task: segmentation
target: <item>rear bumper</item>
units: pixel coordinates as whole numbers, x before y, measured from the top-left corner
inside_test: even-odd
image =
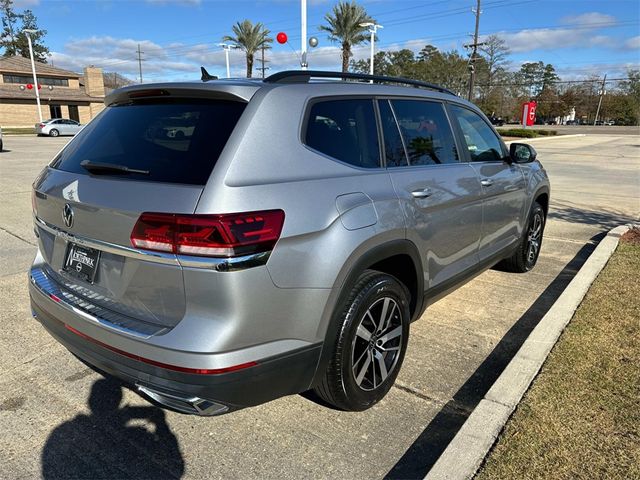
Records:
[[[312,345],[272,357],[257,360],[256,365],[240,370],[217,374],[205,374],[183,373],[140,361],[116,352],[65,324],[55,313],[58,306],[31,284],[30,289],[32,311],[34,316],[54,338],[83,361],[101,371],[114,376],[136,387],[141,392],[166,407],[186,413],[202,415],[212,415],[260,404],[282,396],[301,392],[308,389],[316,369],[321,349],[321,344]]]

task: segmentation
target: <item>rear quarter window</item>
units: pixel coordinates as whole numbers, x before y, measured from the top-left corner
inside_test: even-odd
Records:
[[[375,113],[372,99],[343,99],[337,100],[316,101],[310,108],[305,129],[304,143],[309,147],[331,157],[354,166],[365,168],[375,168],[380,167],[380,155]]]
[[[171,99],[160,103],[147,101],[108,107],[92,122],[85,127],[51,164],[53,168],[74,173],[89,174],[80,164],[84,160],[114,164],[149,172],[149,174],[118,174],[109,176],[133,180],[202,185],[206,183],[217,160],[246,105],[242,102],[215,100],[208,101]]]

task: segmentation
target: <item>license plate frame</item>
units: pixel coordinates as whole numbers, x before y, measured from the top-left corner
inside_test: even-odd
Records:
[[[94,283],[100,258],[101,251],[71,242],[69,242],[65,256],[65,260],[63,270],[70,275],[91,284]]]

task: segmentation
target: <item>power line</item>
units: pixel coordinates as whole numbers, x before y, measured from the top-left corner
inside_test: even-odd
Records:
[[[545,83],[550,84],[578,84],[582,83],[587,84],[594,84],[602,82],[598,77],[594,79],[578,80],[567,80],[549,81]],[[492,85],[484,84],[478,84],[477,87],[515,87],[519,86],[523,87],[527,87],[531,85],[531,83],[508,83],[490,84]],[[628,77],[620,77],[616,78],[610,78],[607,80],[605,79],[606,83],[612,83],[622,81],[627,81],[631,79]]]

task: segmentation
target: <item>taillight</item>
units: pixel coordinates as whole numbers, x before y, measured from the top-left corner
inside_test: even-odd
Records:
[[[146,212],[142,214],[135,225],[130,237],[132,245],[138,248],[187,255],[221,257],[234,257],[271,250],[279,238],[283,225],[285,216],[283,210],[270,210],[267,211],[213,215],[184,215]]]
[[[39,124],[39,126],[40,128],[44,128],[46,126],[44,125],[46,124],[43,123]]]

